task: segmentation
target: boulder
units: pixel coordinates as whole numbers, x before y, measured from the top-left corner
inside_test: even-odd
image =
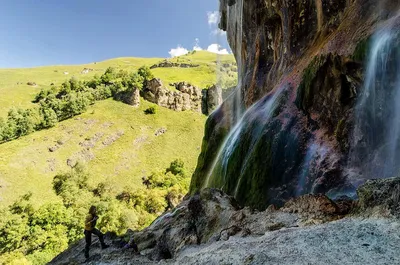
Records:
[[[400,218],[400,178],[392,178],[388,179],[369,180],[358,188],[357,193],[359,200],[359,207],[361,211],[365,211],[368,209],[374,209],[379,211],[388,212],[395,217]]]
[[[87,73],[91,72],[95,70],[91,68],[84,68],[81,72],[81,74],[89,74]]]
[[[135,107],[139,107],[140,105],[140,90],[136,88],[134,88],[132,93],[128,100],[129,102],[127,103]]]

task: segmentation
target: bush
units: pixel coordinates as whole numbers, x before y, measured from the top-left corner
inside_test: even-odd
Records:
[[[170,172],[175,175],[180,175],[185,176],[186,172],[185,171],[184,164],[183,160],[179,159],[177,159],[172,162],[171,161],[170,167],[166,169],[167,174],[169,172]]]
[[[58,122],[58,118],[56,113],[52,108],[44,107],[46,106],[41,106],[39,110],[41,117],[40,129],[41,128],[45,128],[43,129],[54,127]]]
[[[116,78],[117,78],[117,74],[116,69],[112,67],[108,67],[105,72],[100,78],[101,82],[106,85],[111,85]]]
[[[149,107],[149,108],[144,111],[144,113],[147,115],[151,115],[149,114],[153,115],[156,114],[157,110],[156,111],[156,107]]]
[[[145,82],[153,79],[154,77],[154,76],[151,71],[149,67],[147,66],[143,66],[138,69],[138,74],[143,77],[144,81]]]

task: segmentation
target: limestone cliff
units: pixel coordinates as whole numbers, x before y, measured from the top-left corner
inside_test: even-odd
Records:
[[[228,40],[236,58],[239,69],[239,83],[237,89],[207,121],[202,150],[191,185],[191,193],[207,187],[221,188],[242,204],[264,209],[271,203],[281,205],[290,198],[309,193],[325,193],[332,197],[355,194],[355,185],[349,178],[347,164],[351,145],[350,141],[354,118],[354,107],[363,85],[368,39],[377,29],[399,21],[397,14],[400,1],[350,0],[329,1],[325,0],[220,0],[221,23],[220,28],[227,31]]]

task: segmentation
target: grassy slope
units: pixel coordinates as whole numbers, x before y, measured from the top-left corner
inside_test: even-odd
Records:
[[[5,117],[8,110],[12,107],[30,108],[34,106],[31,102],[34,96],[43,88],[49,88],[51,83],[59,84],[75,75],[80,80],[89,79],[96,74],[100,75],[110,66],[133,71],[144,65],[150,66],[164,60],[161,58],[118,58],[100,62],[83,65],[67,66],[51,66],[22,69],[0,69],[0,117]],[[216,67],[217,55],[212,53],[202,51],[191,55],[181,56],[171,60],[175,62],[190,62],[194,64],[200,64],[200,66],[195,68],[157,68],[152,70],[155,76],[162,79],[165,85],[175,82],[184,81],[189,81],[195,85],[204,88],[208,85],[216,82]],[[235,58],[231,55],[218,55],[220,61],[223,62],[233,63]],[[84,68],[92,68],[94,71],[87,74],[80,74]],[[26,82],[35,82],[38,86],[28,86]],[[64,72],[70,73],[66,76]]]
[[[57,172],[68,170],[67,159],[85,161],[94,179],[90,179],[93,184],[103,181],[111,182],[119,189],[140,183],[141,177],[154,171],[165,169],[174,158],[182,158],[190,169],[194,169],[202,139],[205,116],[192,112],[174,112],[160,107],[156,115],[144,115],[143,110],[153,104],[143,101],[140,108],[136,109],[125,104],[111,100],[96,103],[87,113],[61,123],[55,128],[38,132],[0,146],[0,175],[2,204],[8,204],[21,195],[29,191],[33,192],[33,200],[39,203],[54,199],[51,184],[52,179]],[[100,134],[98,141],[93,141],[95,147],[88,147],[81,144],[93,137]],[[168,131],[163,135],[156,137],[154,132],[163,127]],[[57,140],[64,143],[54,152],[50,152],[48,148],[57,145]],[[106,140],[112,138],[119,138],[114,142],[108,145]],[[119,132],[123,132],[123,136],[117,137]]]
[[[173,159],[182,158],[190,169],[194,168],[199,153],[206,116],[191,112],[176,112],[158,107],[158,112],[155,116],[144,115],[143,110],[153,104],[143,101],[139,109],[111,100],[98,102],[83,115],[61,123],[55,128],[38,132],[14,141],[0,145],[0,205],[7,205],[28,191],[33,191],[33,200],[40,204],[54,198],[50,183],[55,174],[69,169],[66,159],[84,161],[92,174],[92,184],[102,181],[112,182],[118,190],[126,186],[134,186],[141,182],[141,177],[154,171],[166,168]],[[107,67],[112,66],[124,69],[134,70],[145,64],[152,65],[163,59],[118,58],[94,64],[74,66],[53,66],[28,69],[0,69],[0,116],[5,117],[8,110],[14,106],[25,108],[32,106],[31,100],[40,89],[49,87],[51,83],[59,84],[74,75],[83,80],[97,74],[101,75]],[[201,87],[214,83],[216,78],[215,67],[216,55],[205,52],[198,53],[173,59],[173,61],[186,62],[190,59],[193,64],[200,64],[199,68],[154,68],[153,73],[167,84],[171,82],[188,81]],[[90,149],[79,144],[97,135],[101,135]],[[167,132],[158,138],[153,134],[161,127],[167,128]],[[55,146],[57,141],[65,142],[54,152],[49,152],[49,147]],[[85,66],[95,70],[85,76],[80,73]],[[233,56],[223,56],[219,58],[225,62],[233,62]],[[110,145],[104,145],[108,138],[117,137],[118,139]],[[25,84],[29,81],[37,82],[37,87],[32,87]],[[120,138],[116,136],[119,131],[124,133]],[[70,75],[63,75],[64,70]]]

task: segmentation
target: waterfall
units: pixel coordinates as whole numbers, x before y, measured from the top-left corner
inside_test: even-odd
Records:
[[[244,106],[242,98],[242,89],[244,72],[242,55],[243,31],[243,16],[244,0],[237,0],[232,4],[228,4],[227,11],[227,36],[234,36],[230,43],[232,49],[236,59],[238,75],[238,82],[231,96],[233,98],[231,107],[232,117],[231,123],[233,126],[222,144],[216,157],[207,175],[202,188],[210,187],[211,182],[215,169],[222,159],[222,166],[226,169],[226,163],[231,151],[233,150],[238,141],[238,138],[242,130],[244,117]],[[248,112],[253,108],[249,108]]]
[[[381,178],[394,177],[399,173],[400,167],[400,75],[400,53],[399,36],[396,29],[385,29],[376,33],[373,37],[371,43],[368,65],[366,71],[362,93],[359,97],[355,110],[355,125],[354,127],[352,149],[350,153],[350,167],[357,169],[358,173],[351,177],[352,184],[356,186],[368,179],[373,178]]]
[[[243,38],[243,16],[244,0],[238,0],[232,5],[228,5],[227,14],[227,32],[228,36],[234,36],[233,43],[231,41],[231,46],[237,63],[238,75],[238,83],[234,91],[234,103],[232,107],[232,113],[233,111],[232,120],[232,124],[239,122],[243,114],[244,106],[243,108],[242,93],[242,86],[243,84],[242,79],[244,75],[243,68],[242,48]]]
[[[300,168],[300,172],[298,178],[298,183],[296,191],[296,196],[300,196],[305,194],[314,193],[312,185],[314,180],[315,180],[316,176],[313,176],[313,169],[319,169],[326,156],[330,149],[322,143],[318,143],[313,140],[308,148],[302,165]]]
[[[227,173],[228,166],[232,153],[236,150],[237,146],[241,141],[244,131],[251,128],[251,141],[247,147],[250,153],[258,140],[264,127],[268,123],[274,112],[279,104],[281,96],[284,90],[283,88],[280,88],[275,91],[273,91],[268,95],[256,103],[248,109],[227,136],[218,153],[207,175],[203,188],[216,186],[215,180],[219,180],[223,185],[229,177]],[[239,178],[234,190],[236,195],[241,182],[241,178]],[[242,172],[247,167],[247,160],[245,157],[243,164]],[[240,175],[239,171],[237,175]]]

